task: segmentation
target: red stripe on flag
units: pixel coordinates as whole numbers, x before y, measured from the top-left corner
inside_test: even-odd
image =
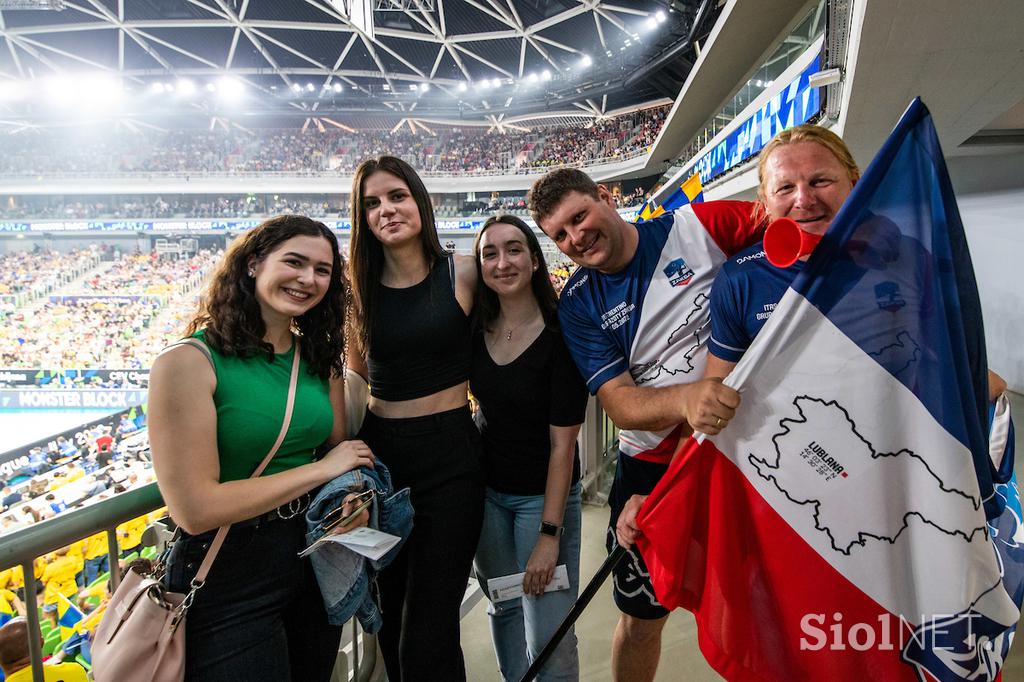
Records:
[[[734,464],[707,439],[701,445],[690,439],[642,507],[637,522],[643,533],[638,542],[659,601],[668,608],[684,607],[696,614],[699,647],[710,665],[727,680],[785,681],[804,680],[854,681],[873,680],[917,680],[913,667],[900,661],[900,652],[910,633],[906,625],[871,599],[826,562],[770,507]]]
[[[670,463],[676,451],[680,448],[684,425],[680,424],[675,427],[658,445],[651,449],[633,455],[634,459],[666,465]],[[619,435],[621,440],[626,440]]]

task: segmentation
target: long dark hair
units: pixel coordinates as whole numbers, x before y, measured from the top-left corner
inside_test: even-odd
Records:
[[[251,261],[263,259],[285,241],[297,236],[322,237],[329,242],[332,254],[332,268],[328,290],[318,304],[293,321],[302,337],[301,352],[311,374],[324,378],[344,376],[344,338],[346,289],[343,278],[343,264],[336,235],[323,224],[300,215],[283,215],[268,220],[243,235],[232,244],[212,277],[198,312],[186,329],[188,336],[203,329],[206,342],[218,352],[229,355],[248,356],[264,353],[273,360],[274,346],[263,339],[266,328],[255,292],[255,279],[248,276]]]
[[[482,270],[480,262],[480,245],[483,235],[490,226],[497,224],[506,224],[516,227],[523,233],[530,253],[538,265],[531,278],[531,289],[540,309],[546,327],[555,331],[559,328],[557,315],[558,299],[551,281],[546,262],[538,240],[532,229],[519,217],[512,215],[498,215],[487,219],[478,233],[474,243],[474,256],[476,263],[479,284],[476,289],[474,308],[474,328],[490,331],[500,312],[500,303],[496,293],[483,283]]]
[[[372,322],[371,318],[380,289],[380,280],[384,266],[383,247],[371,230],[367,221],[364,200],[364,186],[367,178],[375,172],[386,172],[404,181],[418,208],[421,226],[420,237],[422,248],[429,268],[446,255],[440,243],[429,193],[415,170],[406,162],[396,157],[382,156],[361,162],[354,175],[351,200],[352,212],[352,230],[349,251],[349,262],[352,297],[352,328],[363,354],[368,354],[369,350]]]

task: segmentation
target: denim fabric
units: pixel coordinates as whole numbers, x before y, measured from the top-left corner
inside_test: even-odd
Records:
[[[296,556],[305,545],[303,517],[233,527],[186,617],[186,682],[327,682],[331,677],[341,635],[341,627],[329,625],[321,596],[309,562]],[[183,534],[169,551],[166,584],[171,591],[187,592],[216,531],[194,536]]]
[[[413,522],[413,509],[409,499],[409,488],[393,493],[390,474],[386,466],[377,460],[373,469],[361,468],[348,472],[327,483],[312,501],[305,517],[308,529],[307,542],[312,543],[323,535],[322,523],[326,514],[341,505],[344,497],[351,493],[371,489],[379,492],[370,508],[369,526],[403,539],[378,561],[370,561],[348,548],[332,543],[320,547],[310,557],[331,624],[342,625],[355,615],[366,632],[375,634],[382,626],[382,617],[369,588],[378,571],[392,562],[411,533]]]
[[[557,565],[566,564],[570,589],[489,604],[488,611],[495,651],[502,677],[509,682],[521,679],[577,599],[579,586],[579,564],[581,537],[581,490],[578,482],[570,491],[563,520],[564,530],[560,540]],[[509,495],[487,488],[485,501],[484,522],[475,562],[477,576],[484,587],[488,579],[523,572],[538,539],[544,501],[544,495]],[[576,681],[579,677],[577,642],[574,630],[570,629],[536,678],[542,681]]]
[[[93,559],[86,559],[84,563],[84,579],[86,588],[95,581],[99,575],[109,570],[109,557],[106,553]]]

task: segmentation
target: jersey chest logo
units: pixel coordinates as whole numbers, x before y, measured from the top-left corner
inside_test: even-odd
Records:
[[[879,283],[875,287],[875,292],[877,304],[880,309],[895,313],[907,304],[902,295],[899,286],[896,282],[888,281]]]
[[[668,279],[671,286],[683,286],[687,284],[692,280],[694,273],[693,269],[687,266],[685,260],[681,258],[677,258],[667,264],[663,271]]]

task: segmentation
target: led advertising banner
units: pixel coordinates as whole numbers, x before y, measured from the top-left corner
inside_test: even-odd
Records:
[[[791,83],[757,110],[723,140],[699,159],[693,167],[705,186],[712,180],[759,152],[776,133],[806,122],[819,113],[821,106],[819,88],[809,86],[809,77],[820,70],[820,57],[806,67]]]
[[[92,389],[62,390],[34,389],[0,389],[0,409],[43,409],[47,410],[60,409],[125,409],[146,403],[147,390],[98,390]]]
[[[144,388],[148,386],[149,369],[56,369],[0,368],[0,387],[16,388],[21,387],[72,387],[95,388]]]

